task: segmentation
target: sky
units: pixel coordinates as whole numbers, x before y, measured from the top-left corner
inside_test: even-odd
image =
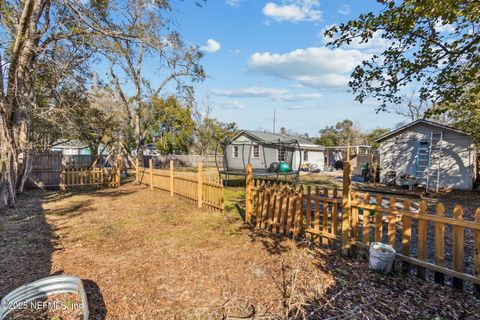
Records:
[[[373,0],[362,1],[278,0],[265,1],[255,0],[208,0],[203,7],[197,7],[190,1],[180,1],[176,12],[179,30],[187,43],[198,44],[205,53],[202,64],[208,76],[204,82],[195,85],[197,100],[201,103],[207,96],[213,107],[213,116],[224,122],[235,121],[241,129],[262,129],[272,130],[274,107],[276,111],[276,131],[283,127],[296,132],[317,136],[320,129],[347,118],[352,120],[364,131],[379,127],[392,128],[404,119],[393,112],[375,112],[378,106],[373,103],[360,104],[354,101],[354,95],[348,91],[347,83],[351,72],[362,60],[385,48],[386,43],[378,36],[367,44],[355,43],[348,47],[337,49],[324,46],[328,40],[324,38],[322,31],[329,26],[356,18],[360,14],[381,9],[381,5]]]

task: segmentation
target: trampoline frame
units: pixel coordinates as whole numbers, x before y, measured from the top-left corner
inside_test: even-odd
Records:
[[[274,177],[277,182],[283,177],[287,182],[287,178],[292,178],[294,183],[299,183],[299,178],[300,170],[302,163],[302,150],[298,141],[299,140],[293,140],[289,142],[284,142],[278,139],[278,142],[262,144],[263,161],[265,168],[263,169],[254,168],[252,171],[253,177],[258,178],[264,178],[266,179]],[[222,165],[223,169],[220,168],[217,155],[220,144],[217,144],[215,152],[215,163],[220,176],[225,175],[225,181],[228,181],[229,176],[246,176],[246,165],[251,162],[252,152],[252,147],[255,145],[253,140],[249,143],[240,143],[234,145],[242,147],[242,160],[244,169],[228,169],[227,151],[227,147],[232,144],[230,139],[228,142],[222,145],[223,151],[223,161]],[[269,171],[269,165],[267,165],[265,150],[265,146],[275,146],[278,151],[285,150],[289,147],[292,149],[290,161],[283,161],[288,163],[291,169],[290,171],[286,172],[274,171],[276,172]],[[299,161],[298,168],[293,171],[293,160],[297,151],[299,154]],[[248,162],[245,162],[245,146],[249,146],[248,153]]]

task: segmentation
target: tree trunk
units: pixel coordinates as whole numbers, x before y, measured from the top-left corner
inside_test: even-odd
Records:
[[[29,145],[28,140],[32,106],[35,102],[33,83],[32,63],[35,57],[36,51],[37,22],[41,14],[38,0],[25,0],[11,52],[11,60],[9,65],[6,95],[1,97],[0,106],[0,162],[5,163],[5,169],[1,177],[8,190],[7,204],[14,207],[16,203],[16,191],[23,191],[24,183],[29,173]],[[24,155],[25,164],[20,166],[19,159],[20,154]]]
[[[17,193],[22,194],[24,191],[25,184],[33,168],[33,163],[35,156],[34,152],[30,150],[27,150],[24,154],[23,164],[21,172],[21,178],[17,189]]]
[[[121,155],[124,162],[125,173],[127,173],[127,169],[135,168],[135,161],[132,157],[130,153],[128,151],[125,146],[125,135],[123,132],[119,131],[118,137],[118,146],[119,152],[117,152]]]
[[[145,147],[144,143],[144,139],[141,130],[141,123],[140,110],[137,110],[134,117],[134,125],[135,123],[134,131],[136,147],[136,156],[140,162],[141,161],[142,161],[144,154]]]
[[[0,185],[4,185],[7,190],[7,197],[0,199],[0,201],[4,201],[3,205],[15,206],[16,200],[15,193],[16,195],[16,175],[18,162],[16,158],[16,152],[14,144],[10,132],[7,127],[4,115],[0,115],[0,169],[1,167]]]
[[[98,151],[100,147],[100,142],[93,142],[95,143],[90,143],[88,146],[90,150],[90,155],[91,153],[92,158],[98,158],[99,154]]]
[[[100,147],[100,142],[93,142],[89,144],[88,143],[89,150],[90,148],[90,155],[92,160],[93,158],[93,162],[90,165],[91,168],[95,168],[97,165],[100,159],[101,153],[100,155],[98,151]]]

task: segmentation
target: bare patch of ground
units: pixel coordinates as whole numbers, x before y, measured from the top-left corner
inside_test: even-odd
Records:
[[[340,257],[336,253],[307,246],[246,228],[234,210],[236,200],[228,200],[226,204],[230,211],[223,214],[193,208],[189,204],[160,191],[151,191],[142,186],[126,185],[120,188],[76,194],[49,192],[31,192],[23,196],[17,209],[10,209],[0,215],[0,297],[20,285],[53,274],[72,274],[82,278],[86,286],[92,319],[389,319],[480,319],[479,302],[472,295],[422,281],[400,273],[388,277],[370,272],[366,261]],[[234,190],[228,196],[242,198]]]

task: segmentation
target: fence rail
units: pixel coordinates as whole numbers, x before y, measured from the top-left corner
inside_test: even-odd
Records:
[[[360,248],[368,249],[372,241],[388,243],[397,250],[397,259],[402,261],[402,270],[408,273],[414,265],[418,278],[427,279],[427,270],[435,282],[444,284],[448,275],[453,287],[460,289],[464,287],[464,281],[472,283],[476,292],[480,294],[480,208],[476,209],[474,222],[463,219],[463,208],[458,204],[448,213],[443,204],[439,202],[430,212],[427,203],[423,200],[414,206],[409,200],[398,201],[394,196],[387,198],[380,195],[353,193],[349,190],[349,173],[350,167],[347,162],[344,179],[346,183],[343,192],[336,190],[286,185],[257,180],[247,173],[246,200],[246,219],[257,227],[279,234],[307,239],[318,244],[341,250],[344,255]]]
[[[61,177],[60,189],[64,190],[68,189],[85,188],[118,187],[120,185],[120,181],[119,172],[117,173],[116,168],[105,168],[83,169],[78,169],[72,168],[63,170],[60,175]]]
[[[115,167],[111,168],[64,168],[60,174],[60,189],[62,190],[84,188],[118,187],[120,186],[120,159],[117,159]]]
[[[224,211],[224,202],[223,198],[224,192],[222,179],[216,176],[206,175],[203,172],[203,168],[202,163],[199,163],[197,172],[189,172],[175,171],[173,160],[170,163],[170,169],[153,169],[153,162],[150,158],[148,168],[143,167],[139,167],[137,161],[136,179],[137,183],[147,185],[151,189],[158,189],[170,192],[171,196],[177,195],[191,202],[196,203],[198,207],[206,207],[215,210]]]

